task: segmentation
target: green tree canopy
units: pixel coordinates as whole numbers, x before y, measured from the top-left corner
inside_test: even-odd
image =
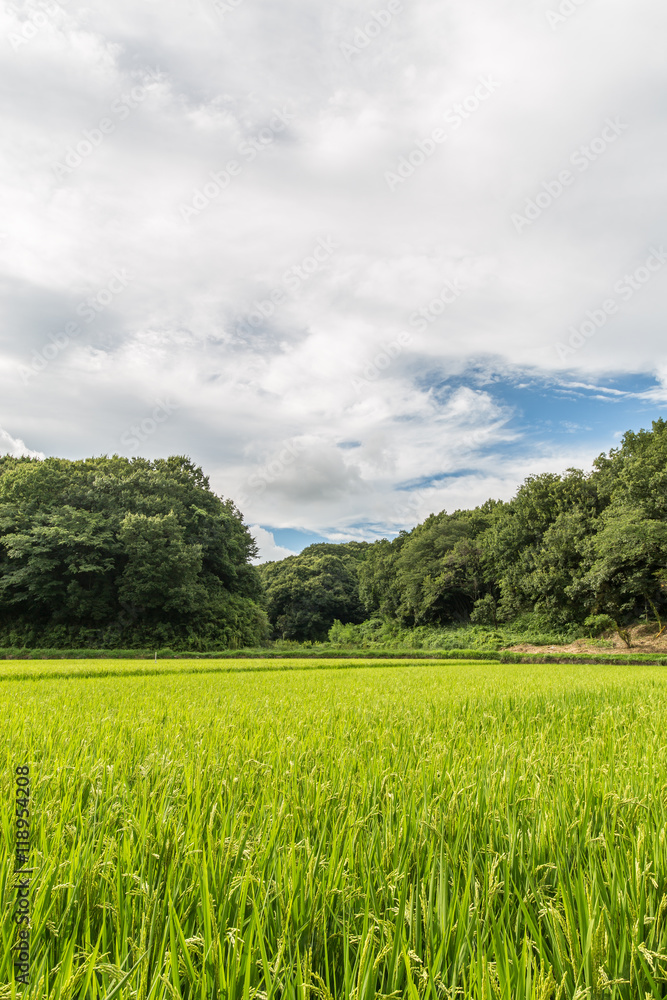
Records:
[[[345,544],[315,544],[308,547],[301,553],[277,562],[268,563],[260,567],[266,591],[267,612],[276,638],[300,640],[324,640],[335,619],[345,622],[360,623],[364,618],[364,610],[359,595],[358,567],[369,547],[368,543],[353,542]]]
[[[382,540],[371,545],[360,568],[360,595],[368,614],[404,625],[447,625],[473,616],[475,621],[507,621],[524,612],[539,612],[557,622],[583,622],[587,615],[606,613],[627,621],[651,608],[658,622],[667,602],[667,552],[664,545],[667,526],[667,422],[658,419],[650,431],[627,432],[620,447],[598,457],[590,474],[571,468],[563,475],[548,472],[527,478],[510,502],[489,501],[474,510],[435,513],[409,532],[403,531],[393,540]]]
[[[268,628],[261,604],[261,585],[258,572],[249,562],[256,554],[256,545],[234,504],[215,495],[201,469],[184,456],[152,461],[114,456],[76,461],[0,458],[0,640],[7,644],[94,646],[139,645],[255,644]]]

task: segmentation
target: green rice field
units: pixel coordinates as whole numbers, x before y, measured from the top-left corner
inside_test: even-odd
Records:
[[[2,939],[0,998],[123,1000],[241,1000],[351,1000],[445,998],[558,1000],[667,997],[667,667],[651,666],[501,664],[496,662],[302,661],[3,661],[0,665],[0,780]],[[14,983],[15,767],[31,767],[31,972],[28,986]]]

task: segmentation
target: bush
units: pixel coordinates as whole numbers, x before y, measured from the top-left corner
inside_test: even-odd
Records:
[[[437,650],[458,650],[462,649],[495,650],[521,643],[537,645],[558,645],[567,644],[582,636],[582,627],[575,623],[559,622],[544,613],[524,613],[509,623],[497,625],[472,622],[466,625],[445,627],[425,626],[402,628],[395,623],[376,618],[369,619],[359,625],[346,624],[336,621],[329,631],[329,644],[343,648],[369,649],[381,647],[386,649]],[[486,601],[482,608],[490,615],[490,602]]]
[[[616,629],[616,624],[612,618],[607,614],[589,615],[584,622],[584,627],[588,630],[591,637],[600,637],[604,632]]]
[[[476,601],[470,616],[470,624],[490,625],[497,626],[497,615],[496,602],[492,594],[488,594]]]

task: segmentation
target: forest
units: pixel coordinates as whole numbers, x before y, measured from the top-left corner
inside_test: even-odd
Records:
[[[266,635],[267,622],[259,573],[251,563],[257,547],[233,502],[216,497],[201,469],[182,456],[153,461],[115,457],[77,461],[0,458],[0,646],[95,648],[162,646],[191,649],[220,648],[257,644]]]
[[[546,627],[584,626],[597,632],[612,624],[627,639],[627,626],[642,616],[652,616],[660,630],[667,607],[667,424],[660,418],[649,431],[626,432],[619,447],[598,457],[590,474],[571,468],[563,475],[545,473],[527,478],[509,503],[490,499],[476,509],[434,513],[411,531],[370,544],[312,545],[299,555],[261,566],[267,610],[276,636],[301,640],[322,640],[333,618],[341,623],[394,624],[403,628],[452,626],[466,623],[493,626],[536,615]]]
[[[661,418],[648,430],[626,432],[619,446],[597,457],[589,474],[577,469],[528,477],[509,502],[490,499],[475,509],[436,513],[389,541],[312,544],[299,555],[253,567],[257,547],[233,501],[215,496],[203,472],[184,456],[154,461],[113,457],[77,461],[0,458],[0,645],[104,648],[167,645],[175,649],[208,650],[256,646],[273,641],[320,642],[346,633],[352,638],[394,629],[447,628],[468,624],[495,627],[532,617],[552,628],[599,632],[612,626],[629,645],[629,627],[640,618],[651,618],[659,631],[667,614],[667,423]]]

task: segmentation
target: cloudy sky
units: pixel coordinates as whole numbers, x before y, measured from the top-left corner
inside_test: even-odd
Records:
[[[667,8],[663,0],[288,0],[92,0],[17,0],[0,8],[2,119],[0,214],[0,452],[63,456],[188,454],[205,468],[216,491],[237,501],[268,559],[320,539],[377,538],[412,526],[433,511],[472,506],[490,497],[509,498],[529,473],[587,467],[627,429],[645,427],[667,410],[667,213],[665,195],[667,72],[664,54]]]

